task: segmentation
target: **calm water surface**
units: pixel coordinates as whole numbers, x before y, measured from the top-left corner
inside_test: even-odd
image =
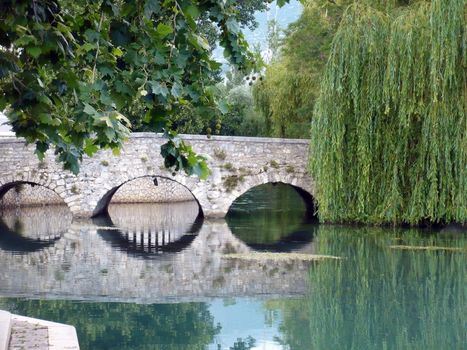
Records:
[[[198,216],[198,206],[193,202],[164,205],[111,205],[109,217],[91,221],[73,222],[65,207],[50,207],[3,211],[0,223],[0,308],[11,312],[75,325],[82,350],[117,349],[463,349],[467,347],[467,266],[466,261],[467,233],[459,229],[425,230],[365,228],[317,225],[307,218],[304,202],[291,188],[278,185],[262,187],[238,199],[226,220],[202,221]],[[253,251],[299,252],[335,255],[344,259],[311,264],[302,262],[249,262],[227,259],[223,255]],[[400,250],[392,246],[438,246],[456,248],[452,250]]]

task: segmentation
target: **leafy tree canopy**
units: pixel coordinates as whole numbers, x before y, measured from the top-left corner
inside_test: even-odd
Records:
[[[253,68],[253,63],[240,27],[252,22],[248,19],[239,20],[239,14],[247,12],[247,6],[238,1],[202,0],[110,0],[74,2],[69,0],[14,1],[7,0],[0,3],[0,110],[7,109],[7,115],[14,132],[36,146],[36,152],[40,158],[52,145],[63,166],[76,174],[79,170],[79,162],[85,154],[90,156],[102,148],[110,148],[118,152],[132,127],[128,116],[140,114],[136,121],[141,122],[155,130],[162,128],[170,115],[189,104],[207,113],[217,107],[209,77],[221,67],[210,57],[210,45],[199,29],[200,20],[208,21],[217,27],[216,34],[227,58],[238,67],[248,70]],[[167,133],[170,139],[163,151],[167,166],[204,176],[208,174],[203,158],[195,154],[189,146],[174,139],[174,133]],[[248,6],[262,6],[263,2],[247,1]]]

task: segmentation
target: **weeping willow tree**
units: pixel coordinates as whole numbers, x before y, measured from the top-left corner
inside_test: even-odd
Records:
[[[416,2],[410,6],[384,11],[359,3],[352,4],[346,12],[335,36],[313,116],[310,167],[317,185],[316,194],[321,221],[408,224],[467,221],[467,148],[466,87],[467,46],[466,27],[464,20],[465,0],[433,0]]]

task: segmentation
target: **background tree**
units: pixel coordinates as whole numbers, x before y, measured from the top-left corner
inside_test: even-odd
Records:
[[[268,134],[263,116],[255,110],[252,92],[252,86],[254,81],[259,78],[257,74],[247,74],[235,68],[231,67],[225,74],[222,81],[218,82],[213,89],[214,95],[222,106],[224,112],[218,111],[212,111],[209,113],[201,113],[195,108],[189,105],[184,106],[178,113],[171,115],[168,122],[168,126],[180,133],[198,134],[201,133],[209,135],[268,136]],[[258,50],[253,53],[258,57],[255,61],[261,64]]]
[[[299,19],[288,27],[282,40],[278,33],[277,26],[272,25],[269,37],[269,43],[272,53],[273,60],[267,67],[264,74],[264,80],[255,85],[253,92],[257,108],[268,121],[270,135],[281,137],[292,137],[305,138],[309,137],[309,128],[314,104],[319,91],[321,77],[329,52],[332,40],[343,12],[351,0],[332,2],[325,0],[307,1]]]

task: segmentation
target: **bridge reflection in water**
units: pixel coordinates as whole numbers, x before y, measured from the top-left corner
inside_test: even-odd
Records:
[[[163,203],[119,204],[110,204],[109,209],[109,215],[94,219],[93,222],[99,226],[98,234],[113,247],[129,254],[146,258],[153,258],[163,253],[172,252],[178,253],[189,246],[202,226],[202,220],[198,203],[194,201],[177,202],[169,204]]]
[[[12,208],[0,210],[0,249],[17,253],[25,254],[43,249],[53,244],[63,236],[67,232],[70,227],[72,219],[71,211],[64,205],[55,205],[45,208],[39,207],[30,207],[26,209]],[[52,212],[54,215],[47,215],[46,212]]]
[[[111,206],[111,216],[93,221],[74,221],[70,223],[60,208],[51,207],[35,208],[23,208],[20,212],[10,213],[4,216],[0,236],[0,258],[2,265],[0,275],[0,296],[15,296],[85,300],[125,301],[143,303],[203,300],[212,297],[228,297],[266,295],[302,295],[307,289],[307,278],[309,263],[301,261],[275,262],[247,261],[226,259],[222,256],[227,253],[245,253],[255,250],[233,234],[226,221],[222,219],[201,222],[198,216],[197,206],[195,202],[157,205],[128,205]],[[7,246],[3,243],[14,237],[35,237],[39,233],[39,237],[59,237],[45,244],[26,250],[17,246]],[[300,252],[314,252],[314,242],[310,241],[297,247]]]

